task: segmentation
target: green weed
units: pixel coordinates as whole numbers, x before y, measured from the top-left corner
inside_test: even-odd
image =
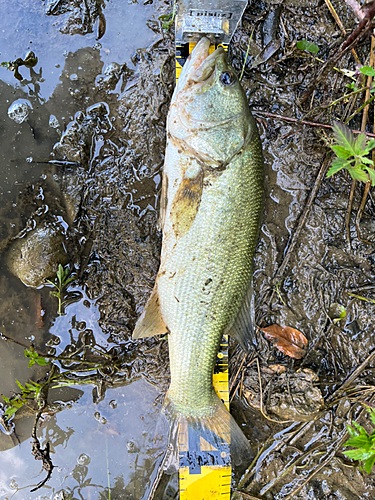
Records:
[[[375,462],[375,428],[370,435],[364,428],[354,421],[352,423],[354,427],[347,425],[347,429],[350,436],[350,439],[344,443],[344,446],[351,446],[357,448],[357,449],[342,452],[349,458],[355,460],[359,460],[361,464],[359,469],[366,471],[369,475]],[[364,405],[369,414],[371,422],[375,427],[375,409],[368,406]]]
[[[24,387],[18,380],[16,380],[17,386],[21,389],[21,393],[15,395],[10,398],[2,395],[3,400],[7,403],[8,406],[4,412],[4,416],[9,419],[13,415],[29,401],[33,400],[38,401],[42,387],[42,385],[36,382],[30,381],[31,382],[26,382]]]
[[[337,157],[333,160],[332,164],[327,173],[327,177],[331,176],[343,169],[347,170],[353,179],[364,182],[370,181],[373,187],[375,184],[375,179],[374,162],[368,158],[370,151],[375,148],[375,139],[366,140],[366,135],[362,133],[355,136],[351,130],[345,125],[339,122],[334,122],[333,129],[335,144],[329,146],[336,153]]]
[[[28,367],[30,368],[31,367],[36,363],[41,366],[45,366],[50,363],[48,360],[43,357],[39,356],[34,350],[32,347],[29,349],[25,349],[25,357],[30,359]]]
[[[314,54],[318,53],[319,49],[317,45],[311,42],[309,42],[306,40],[301,40],[296,43],[296,47],[301,50],[305,50],[309,52]]]
[[[172,13],[171,14],[163,15],[159,16],[159,20],[163,22],[162,27],[165,31],[169,31],[169,30],[173,23],[177,12],[177,0],[174,0]]]
[[[50,292],[51,295],[57,297],[59,302],[58,313],[60,315],[62,315],[62,311],[63,305],[67,302],[63,300],[64,290],[68,285],[72,281],[75,279],[75,276],[69,276],[70,272],[69,266],[64,267],[60,263],[59,265],[57,273],[57,282],[55,282],[48,280],[45,281],[54,286],[56,290]]]

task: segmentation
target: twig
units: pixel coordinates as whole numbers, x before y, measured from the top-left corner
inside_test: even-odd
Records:
[[[269,490],[273,488],[273,486],[292,470],[296,465],[306,458],[312,453],[313,453],[323,445],[323,443],[318,443],[316,446],[300,455],[300,456],[296,458],[294,456],[291,460],[291,463],[279,474],[266,485],[262,489],[260,492],[261,495],[265,495]]]
[[[250,46],[255,28],[255,26],[254,26],[252,31],[250,35],[250,36],[246,53],[244,61],[239,79],[239,81],[241,81],[243,77],[244,72],[247,60],[248,55],[250,47]]]
[[[346,380],[335,392],[328,400],[332,400],[333,396],[338,392],[341,392],[346,390],[351,384],[361,373],[372,360],[375,359],[375,349],[353,372]]]
[[[371,186],[371,182],[369,180],[365,185],[364,191],[359,209],[358,210],[355,222],[356,227],[357,235],[360,240],[370,244],[370,241],[364,240],[360,237],[360,223],[366,203],[369,191]],[[363,112],[361,128],[364,131],[366,126],[368,116],[369,106],[370,105],[366,105]],[[375,41],[374,36],[371,37],[370,60],[370,66],[374,68],[374,51]],[[371,86],[373,77],[368,75],[366,83],[368,87]],[[366,92],[365,100],[368,101],[370,94],[370,88]],[[372,152],[372,158],[374,161],[374,152]]]
[[[71,357],[51,355],[43,353],[34,347],[33,346],[34,351],[41,357],[48,359],[62,361],[68,361],[74,363],[84,364],[92,366],[103,366],[103,363],[102,363],[80,359],[75,359]],[[30,349],[30,345],[27,345],[16,340],[10,337],[9,337],[2,333],[0,333],[0,340],[10,341],[26,349]],[[112,357],[109,355],[101,352],[101,354],[107,357]],[[87,345],[82,347],[88,347]]]
[[[348,51],[352,49],[360,42],[368,36],[369,31],[372,31],[375,25],[374,17],[375,13],[375,3],[373,3],[366,12],[366,13],[362,21],[358,25],[349,35],[345,41],[341,45],[334,55],[327,59],[320,69],[317,75],[308,86],[306,90],[303,94],[300,100],[301,104],[305,102],[321,81],[323,81],[328,73]]]
[[[320,464],[307,478],[304,482],[289,494],[284,500],[293,500],[297,494],[301,491],[302,488],[308,484],[315,475],[330,462],[335,455],[338,449],[342,447],[348,436],[348,432],[346,430],[343,434],[336,442],[333,449]],[[364,413],[365,409],[363,408],[358,416],[356,420],[358,421]],[[370,404],[373,398],[374,397],[370,398]]]
[[[335,10],[330,0],[324,0],[327,6],[335,20],[337,24],[341,30],[345,37],[347,33],[341,21],[341,20]],[[357,63],[360,63],[359,59],[354,49],[351,50],[351,51]]]
[[[366,101],[354,112],[346,119],[344,123],[347,124],[359,113],[375,99],[375,95],[374,95]]]
[[[344,0],[345,3],[350,7],[352,11],[359,21],[362,21],[365,15],[365,13],[362,9],[361,5],[356,2],[358,1],[354,0]]]
[[[253,114],[271,118],[278,119],[289,122],[298,124],[311,126],[328,129],[332,130],[333,127],[330,125],[313,122],[302,120],[297,120],[299,119],[284,116],[257,110],[253,110]],[[375,138],[375,134],[366,132],[366,136]],[[351,130],[355,134],[360,134],[363,132],[359,130]]]
[[[239,490],[235,490],[242,496],[243,499],[248,500],[263,500],[258,497],[256,497],[252,495],[250,495]]]
[[[356,182],[355,178],[354,180],[353,178],[349,197],[347,209],[345,220],[345,234],[349,253],[351,252],[351,248],[350,229],[350,220],[352,209]]]
[[[36,435],[37,424],[43,411],[44,410],[40,410],[36,416],[32,432],[32,454],[36,460],[41,460],[43,464],[43,468],[47,473],[46,478],[40,482],[37,486],[29,491],[33,492],[41,488],[51,477],[54,466],[50,457],[49,441],[47,442],[46,447],[42,449],[39,440]]]
[[[312,205],[319,190],[322,181],[325,176],[329,161],[326,157],[323,161],[320,169],[302,214],[299,219],[297,227],[288,245],[286,253],[282,263],[278,269],[274,277],[274,280],[280,280],[284,273],[301,232],[304,226],[310,211]]]
[[[257,365],[260,394],[260,411],[264,417],[268,420],[279,424],[288,423],[293,422],[290,420],[275,420],[271,418],[266,414],[265,409],[263,405],[263,397],[262,384],[261,379],[259,362],[258,358],[254,358]]]

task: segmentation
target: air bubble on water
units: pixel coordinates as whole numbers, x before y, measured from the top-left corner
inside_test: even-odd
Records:
[[[134,442],[132,441],[128,441],[126,445],[127,449],[128,452],[130,453],[134,453],[136,451],[136,447]]]
[[[70,75],[70,80],[73,81],[77,81],[78,79],[78,75],[75,73],[74,73]]]
[[[114,409],[117,408],[117,402],[116,400],[112,400],[109,402],[109,406]]]
[[[59,122],[57,118],[53,115],[51,114],[49,118],[49,126],[53,128],[55,128],[59,127]]]
[[[94,413],[94,418],[98,421],[100,421],[101,417],[100,412],[99,413],[98,411]]]
[[[101,417],[99,420],[99,421],[101,424],[105,424],[107,423],[107,419],[105,417]]]
[[[27,157],[26,160],[27,163],[32,163],[33,159],[33,157]]]
[[[9,484],[9,487],[12,489],[17,489],[18,487],[18,486],[17,482],[13,479],[12,479]]]
[[[99,43],[97,43],[93,45],[93,49],[100,50],[102,47],[103,46]]]
[[[83,453],[77,458],[77,462],[79,465],[83,465],[87,466],[91,461],[91,459],[87,454]]]
[[[29,100],[23,99],[19,99],[14,101],[8,109],[8,114],[9,118],[13,120],[19,124],[23,123],[28,117],[31,109],[32,109],[32,105]]]

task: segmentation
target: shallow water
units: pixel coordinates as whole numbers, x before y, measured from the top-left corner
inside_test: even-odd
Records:
[[[77,111],[84,110],[95,102],[95,97],[89,98],[101,73],[113,61],[134,68],[131,58],[137,48],[149,46],[158,37],[145,23],[156,13],[153,6],[117,1],[105,2],[106,33],[97,41],[97,19],[92,33],[69,35],[60,32],[65,16],[46,16],[46,2],[8,2],[1,0],[0,5],[1,61],[12,61],[33,49],[38,58],[38,64],[31,70],[22,65],[20,72],[25,79],[19,84],[11,71],[1,67],[0,82],[0,152],[1,163],[0,190],[2,212],[1,235],[3,241],[16,235],[24,226],[33,209],[32,196],[24,200],[25,189],[39,190],[41,200],[51,212],[57,210],[52,198],[44,199],[46,165],[37,161],[48,161],[54,144]],[[21,444],[16,447],[8,435],[0,433],[0,498],[40,499],[59,498],[107,498],[109,486],[113,495],[127,493],[126,498],[141,498],[157,460],[154,455],[160,443],[152,442],[160,404],[154,403],[161,392],[153,385],[138,378],[129,385],[110,389],[101,395],[102,401],[93,404],[92,385],[82,385],[50,390],[50,397],[57,412],[42,417],[37,432],[43,446],[50,441],[52,462],[56,465],[48,485],[33,493],[29,492],[44,476],[40,463],[31,456],[30,435],[34,420],[31,413],[17,420],[17,437]],[[46,352],[45,342],[52,338],[57,339],[59,353],[83,330],[89,331],[96,345],[109,350],[112,345],[98,324],[100,313],[95,300],[88,297],[83,287],[70,287],[76,297],[63,316],[56,316],[56,299],[49,296],[49,290],[27,288],[8,271],[3,253],[1,263],[1,287],[0,308],[2,312],[1,333],[26,345],[32,342]],[[15,381],[39,380],[46,371],[43,367],[29,368],[20,345],[2,342],[0,355],[1,393],[8,396],[19,390]],[[8,117],[8,109],[18,99],[27,100],[30,108],[28,119],[19,125]],[[59,216],[66,227],[67,214]]]

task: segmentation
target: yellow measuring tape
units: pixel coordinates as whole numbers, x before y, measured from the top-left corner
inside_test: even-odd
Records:
[[[230,436],[220,436],[222,441],[220,446],[214,446],[202,437],[198,441],[195,436],[189,436],[187,425],[180,425],[179,432],[179,478],[180,500],[230,500],[231,481],[230,446]],[[223,335],[213,376],[213,385],[218,395],[229,411],[229,385],[228,362],[228,335]],[[175,66],[176,72],[176,82],[179,77],[183,66],[195,45],[191,43],[176,46]],[[211,54],[218,46],[211,45],[209,52]],[[228,51],[228,46],[223,44],[224,51]],[[212,463],[213,460],[216,465],[206,465]],[[199,455],[199,460],[194,459]]]

